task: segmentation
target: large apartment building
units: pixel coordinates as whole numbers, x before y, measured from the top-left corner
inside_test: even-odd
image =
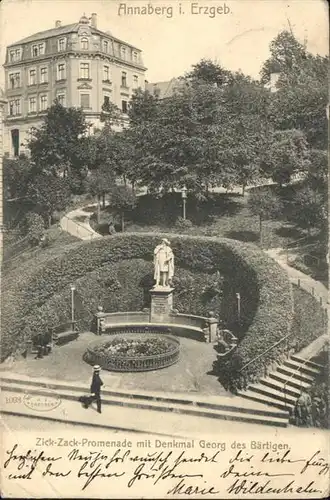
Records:
[[[24,144],[30,133],[31,128],[40,125],[42,116],[56,98],[64,106],[82,107],[88,121],[96,127],[100,127],[100,115],[103,102],[111,101],[121,109],[124,117],[127,111],[128,103],[134,90],[140,87],[145,88],[145,68],[143,64],[141,50],[112,36],[110,32],[100,31],[97,27],[97,14],[92,14],[90,19],[83,15],[77,23],[62,26],[60,21],[56,21],[54,28],[34,34],[7,47],[5,67],[5,94],[8,102],[5,123],[4,152],[15,157],[25,150]]]

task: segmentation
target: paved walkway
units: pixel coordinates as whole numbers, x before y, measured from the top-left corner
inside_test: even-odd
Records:
[[[212,366],[218,355],[211,344],[200,342],[186,338],[180,336],[180,358],[177,363],[169,367],[154,371],[133,373],[117,373],[104,370],[102,376],[107,387],[118,390],[139,391],[153,391],[185,393],[211,395],[228,394],[218,380],[216,375],[212,374]],[[41,359],[35,359],[34,355],[26,359],[21,358],[15,361],[6,361],[0,365],[0,375],[3,370],[8,375],[38,378],[46,377],[55,380],[64,380],[69,383],[77,381],[89,386],[92,369],[90,365],[83,361],[83,355],[90,342],[94,342],[97,337],[92,333],[84,332],[79,335],[78,339],[61,346],[55,346],[51,354]],[[104,335],[104,343],[109,339],[108,335]]]
[[[74,236],[83,240],[88,240],[90,241],[97,238],[101,238],[102,236],[91,228],[89,221],[89,219],[93,212],[87,209],[93,208],[97,204],[92,204],[85,207],[76,209],[68,213],[60,219],[60,224],[61,228],[65,231]]]
[[[328,344],[329,344],[329,337],[328,333],[325,334],[319,337],[312,342],[298,353],[297,354],[299,357],[307,360],[310,359],[320,353],[324,347]]]
[[[329,300],[329,290],[320,282],[315,280],[309,276],[294,268],[288,265],[287,261],[286,252],[283,248],[273,248],[265,251],[268,255],[278,262],[281,267],[286,270],[290,278],[291,282],[299,286],[306,291],[317,298],[319,301],[321,298],[324,308],[328,304]]]

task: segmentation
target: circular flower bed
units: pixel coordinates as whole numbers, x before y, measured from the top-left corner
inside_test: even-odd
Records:
[[[174,337],[166,335],[159,336],[153,336],[147,335],[139,336],[135,334],[126,334],[124,335],[118,335],[104,342],[91,345],[88,347],[84,355],[84,360],[90,364],[98,364],[103,368],[110,371],[122,371],[122,372],[155,370],[169,366],[177,362],[179,358],[179,340]]]

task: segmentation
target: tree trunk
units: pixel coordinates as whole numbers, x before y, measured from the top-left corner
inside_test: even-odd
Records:
[[[124,212],[121,212],[121,224],[122,232],[124,232]]]
[[[262,247],[262,242],[263,244],[262,237],[262,216],[259,216],[259,237],[260,247]]]
[[[51,226],[52,219],[52,215],[50,213],[48,216],[48,228],[52,227]]]
[[[244,197],[245,196],[245,192],[246,186],[244,183],[242,186],[242,196]]]
[[[123,174],[123,179],[125,187],[127,186],[127,180],[125,174]]]
[[[97,197],[97,224],[100,224],[100,215],[101,207],[100,202],[101,204],[101,198],[99,194]]]
[[[104,210],[105,208],[105,193],[103,193],[102,196],[102,206]]]

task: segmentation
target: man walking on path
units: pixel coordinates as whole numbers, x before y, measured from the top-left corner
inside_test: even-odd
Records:
[[[97,406],[97,410],[100,414],[101,412],[101,398],[100,394],[101,388],[103,385],[103,383],[100,377],[100,371],[101,369],[99,365],[95,365],[93,369],[94,371],[90,390],[91,390],[92,395],[91,402],[95,400],[96,400]]]

